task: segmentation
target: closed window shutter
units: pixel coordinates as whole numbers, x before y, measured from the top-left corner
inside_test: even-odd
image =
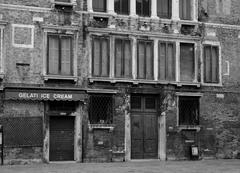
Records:
[[[129,0],[122,0],[121,2],[122,10],[122,14],[129,14]]]
[[[92,3],[93,9],[94,11],[99,12],[106,12],[106,0],[94,0],[92,1],[93,5]]]
[[[102,72],[101,76],[108,76],[109,74],[109,63],[108,48],[108,40],[106,39],[102,39],[102,47],[101,49],[102,53],[101,51],[102,55],[102,62],[101,66]]]
[[[173,43],[168,43],[168,48],[167,52],[168,50],[167,63],[168,61],[167,68],[167,80],[174,81],[175,79],[175,54],[174,47]]]
[[[131,68],[132,70],[131,65],[132,65],[131,60],[131,56],[132,58],[131,53],[131,45],[130,40],[125,40],[124,49],[124,75],[125,77],[129,77],[130,79],[131,75],[131,71],[132,73]]]
[[[218,63],[219,61],[218,56],[219,58],[218,53],[218,48],[216,47],[212,47],[212,81],[213,83],[217,83],[219,82],[219,78],[218,77],[219,71],[218,66],[219,68]]]
[[[172,0],[157,0],[157,13],[160,18],[171,18],[171,13],[172,9],[171,11],[172,5]]]
[[[138,47],[138,78],[143,79],[145,78],[145,73],[146,75],[145,70],[145,46],[144,42],[139,42]]]
[[[159,79],[161,80],[165,80],[166,78],[166,43],[160,43],[159,46]]]
[[[189,82],[193,82],[195,73],[194,72],[195,67],[194,62],[194,44],[186,43],[181,43],[180,46],[180,80],[182,81]]]
[[[115,67],[116,77],[122,77],[122,72],[121,74],[122,67],[122,63],[121,65],[122,59],[122,40],[117,39],[115,45],[116,46],[115,49],[116,53],[115,51],[115,57],[116,55],[115,60]]]
[[[180,19],[185,20],[191,20],[191,0],[180,0],[179,8],[181,9],[179,9],[180,15]]]
[[[205,82],[211,82],[211,48],[210,46],[206,46],[205,49],[204,63],[205,71],[204,69],[205,73],[205,77],[204,75],[205,79]]]
[[[143,0],[143,16],[150,16],[150,0]]]
[[[93,54],[93,76],[99,76],[100,74],[100,66],[101,56],[100,52],[101,54],[100,47],[100,39],[96,38],[93,41],[93,52],[92,50]]]
[[[59,40],[58,36],[49,36],[48,39],[48,74],[58,74],[59,72]]]
[[[71,70],[72,72],[71,65],[71,38],[69,37],[63,37],[65,36],[61,37],[61,73],[64,75],[71,75]]]
[[[146,45],[146,55],[145,60],[146,58],[145,62],[146,60],[146,79],[153,79],[153,54],[152,43],[148,42]]]

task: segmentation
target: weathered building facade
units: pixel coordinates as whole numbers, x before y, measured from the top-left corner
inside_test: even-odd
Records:
[[[240,3],[236,0],[114,0],[43,0],[21,1],[0,0],[0,49],[1,97],[0,122],[4,129],[4,160],[8,163],[40,161],[46,162],[57,161],[95,162],[108,161],[128,161],[136,159],[157,159],[161,160],[182,159],[191,159],[193,154],[199,153],[199,158],[240,158],[240,121],[239,60],[239,44],[240,34],[239,15]],[[194,145],[198,150],[189,151]]]

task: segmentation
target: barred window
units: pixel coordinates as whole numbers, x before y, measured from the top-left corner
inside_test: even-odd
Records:
[[[179,125],[199,125],[199,97],[179,96]]]
[[[89,111],[90,115],[89,116],[89,120],[91,124],[110,124],[112,123],[113,115],[113,96],[111,95],[93,95],[91,96],[90,97],[90,102]]]

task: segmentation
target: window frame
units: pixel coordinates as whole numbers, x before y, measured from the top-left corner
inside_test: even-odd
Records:
[[[137,56],[136,63],[136,69],[137,73],[136,78],[138,80],[147,80],[145,81],[149,80],[154,81],[154,42],[153,40],[139,39],[137,41],[137,48],[136,46],[137,53],[136,58]],[[144,76],[145,76],[144,78],[140,78],[139,75],[139,67],[138,69],[139,65],[139,44],[140,42],[144,42],[145,45],[144,50],[144,62],[145,60],[144,67]],[[149,44],[147,43],[151,43],[152,61],[152,77],[151,79],[147,79],[147,68],[146,61],[147,63],[146,52],[146,44]]]
[[[222,59],[221,46],[220,42],[214,41],[204,41],[201,46],[201,81],[202,85],[207,86],[215,86],[222,87],[223,83],[222,85]],[[204,74],[205,76],[204,65],[205,65],[204,62],[204,48],[206,45],[216,47],[218,47],[218,83],[206,83],[204,79],[205,78]]]
[[[55,34],[49,33],[47,36],[47,75],[51,75],[68,76],[73,76],[74,72],[73,74],[73,57],[74,59],[73,54],[73,39],[74,39],[72,35],[64,34]],[[52,36],[57,37],[59,42],[58,45],[58,50],[59,54],[58,59],[59,66],[58,67],[58,74],[50,74],[49,71],[50,67],[49,66],[49,59],[50,61],[49,52],[49,37],[51,37]],[[61,62],[62,64],[62,52],[61,54],[62,48],[61,37],[66,37],[71,38],[70,43],[70,69],[71,67],[70,72],[70,74],[68,75],[64,75],[60,74],[62,73]]]
[[[149,10],[148,9],[148,14],[144,14],[144,9],[143,8],[144,4],[143,6],[143,0],[141,0],[141,7],[140,11],[141,11],[139,15],[138,13],[137,4],[137,0],[135,0],[136,2],[136,13],[138,16],[145,17],[150,17],[151,15],[151,4],[152,6],[151,0],[148,0]]]
[[[102,78],[102,77],[104,78],[105,77],[109,78],[110,76],[111,71],[110,50],[111,52],[110,47],[110,37],[108,36],[100,35],[102,36],[96,35],[91,35],[91,51],[92,49],[91,58],[91,76],[94,77],[98,77]],[[107,57],[108,55],[107,59],[108,61],[107,68],[108,66],[107,73],[109,74],[105,75],[101,75],[103,74],[98,75],[94,75],[94,49],[95,51],[94,46],[94,39],[96,38],[100,40],[103,39],[107,40]],[[101,53],[100,58],[101,61],[102,59],[102,49],[100,49]],[[102,73],[102,67],[101,65],[101,69],[99,73]],[[100,45],[102,48],[102,42],[101,40],[101,45]]]
[[[172,0],[168,0],[168,14],[167,15],[169,16],[166,17],[162,17],[160,12],[159,14],[160,9],[158,9],[159,4],[158,6],[159,0],[155,0],[157,1],[157,8],[156,6],[157,10],[157,16],[161,19],[171,19],[172,17]]]
[[[133,72],[132,66],[133,62],[132,51],[132,40],[128,38],[122,37],[115,37],[114,40],[114,66],[113,64],[114,72],[114,78],[127,79],[131,80],[132,79],[133,79],[132,71]],[[121,75],[121,77],[118,77],[116,74],[116,62],[117,64],[116,58],[117,56],[116,55],[117,53],[116,48],[117,50],[116,43],[117,40],[121,40],[122,42],[123,47],[122,48],[121,55],[123,56],[121,61],[124,61],[125,58],[124,53],[125,47],[124,49],[125,41],[129,41],[130,45],[130,59],[131,57],[130,62],[129,77],[124,75]],[[123,72],[125,69],[122,67],[121,71]],[[123,62],[124,66],[125,68],[125,65]]]
[[[176,123],[177,127],[181,128],[182,129],[199,130],[200,122],[201,124],[200,120],[201,110],[200,112],[201,108],[201,99],[203,95],[203,93],[195,92],[196,93],[192,92],[176,92],[177,100],[177,119]],[[198,98],[198,125],[188,125],[180,124],[179,119],[180,121],[180,117],[179,104],[180,106],[179,98],[181,97],[185,97],[194,98],[192,97]]]
[[[194,6],[193,8],[194,4],[194,1],[193,0],[179,0],[179,16],[180,20],[187,20],[185,21],[193,20],[193,16]],[[183,18],[185,17],[181,18],[181,6],[183,9],[183,5],[181,5],[181,2],[183,1],[190,1],[189,4],[190,2],[189,7],[190,5],[190,11],[189,12],[185,12],[185,13],[189,13],[190,17],[189,15],[189,18]]]
[[[123,10],[123,5],[121,5],[125,2],[122,0],[114,0],[114,12],[117,14],[122,15],[129,15],[130,13],[130,1],[132,0],[127,0],[128,2],[128,6],[127,13],[124,13]],[[115,1],[119,1],[120,7],[119,12],[116,8],[115,2],[116,3]]]

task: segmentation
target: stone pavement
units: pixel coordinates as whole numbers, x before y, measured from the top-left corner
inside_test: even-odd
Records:
[[[167,162],[161,161],[136,161],[116,163],[60,163],[43,164],[23,165],[12,165],[0,166],[0,173],[240,173],[240,160],[204,160],[200,161],[165,161]]]

